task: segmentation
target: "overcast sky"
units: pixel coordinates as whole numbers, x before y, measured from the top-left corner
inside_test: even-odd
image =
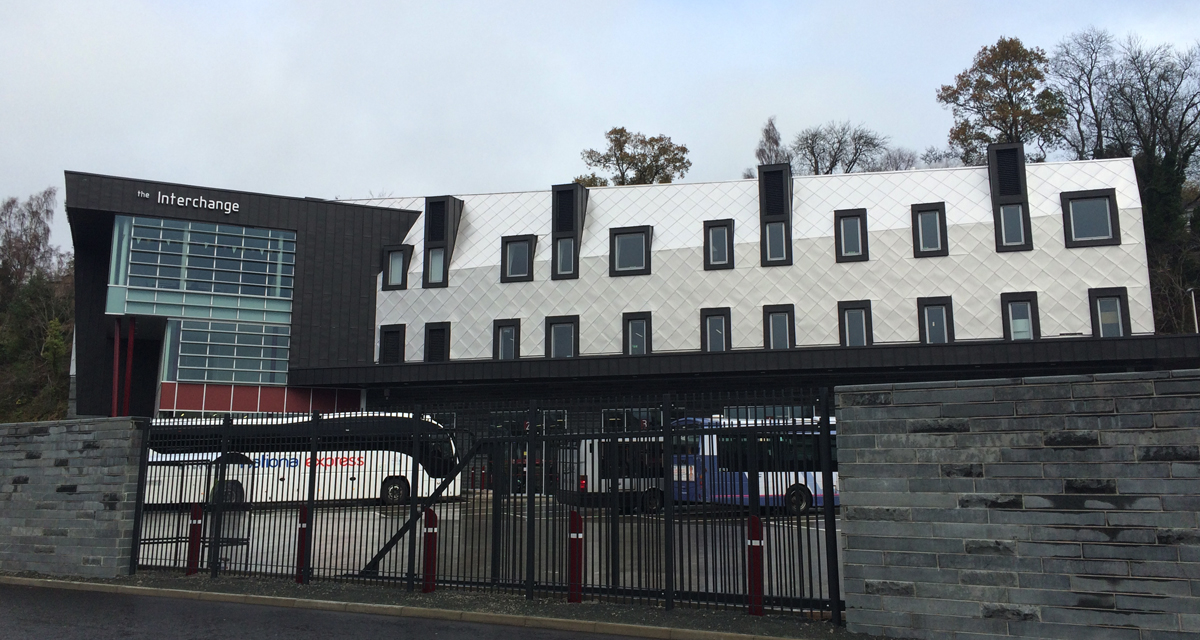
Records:
[[[727,3],[707,2],[613,3],[287,2],[0,2],[0,197],[23,197],[52,185],[61,191],[52,241],[69,249],[70,235],[61,207],[64,169],[285,195],[348,198],[383,194],[412,196],[544,189],[586,172],[579,151],[603,145],[603,132],[615,125],[687,144],[694,164],[685,181],[736,180],[750,166],[761,125],[772,114],[786,139],[805,127],[834,119],[862,122],[912,149],[944,144],[952,117],[934,99],[936,88],[970,65],[973,54],[1003,34],[1049,50],[1065,35],[1092,25],[1162,43],[1190,46],[1200,34],[1200,2],[1136,1],[926,2]]]

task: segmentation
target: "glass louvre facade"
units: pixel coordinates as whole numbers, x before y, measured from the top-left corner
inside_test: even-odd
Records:
[[[110,314],[163,316],[171,318],[164,344],[163,380],[286,384],[295,258],[295,232],[210,223],[117,215],[115,221],[106,312]]]

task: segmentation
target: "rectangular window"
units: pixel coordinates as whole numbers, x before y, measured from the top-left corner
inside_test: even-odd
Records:
[[[502,360],[512,360],[520,358],[520,319],[507,319],[505,320],[495,320],[493,324],[493,359]]]
[[[1067,248],[1117,245],[1121,244],[1118,215],[1114,189],[1068,192],[1060,194],[1064,219],[1064,233]]]
[[[429,363],[449,361],[450,357],[450,323],[444,322],[442,323],[429,323],[425,325],[425,344],[424,361]]]
[[[868,346],[873,344],[873,332],[871,314],[871,300],[866,300],[839,302],[838,307],[840,341],[841,345],[853,347]]]
[[[651,312],[633,312],[622,314],[624,351],[625,355],[645,355],[652,353],[651,332]]]
[[[1040,339],[1040,328],[1038,315],[1037,292],[1020,292],[1018,293],[1005,293],[1001,295],[1001,302],[1002,322],[1005,340],[1014,341],[1036,340]]]
[[[536,245],[537,235],[524,235],[522,236],[507,236],[502,238],[501,273],[501,283],[533,281],[533,267],[532,263]]]
[[[398,364],[404,361],[404,347],[405,325],[384,325],[380,327],[379,364]]]
[[[1000,210],[1002,244],[1007,247],[1018,246],[1026,244],[1024,229],[1024,222],[1023,205],[1019,204],[1001,205]]]
[[[650,254],[650,245],[652,238],[652,227],[643,226],[610,229],[610,276],[645,275],[651,273]]]
[[[401,290],[407,288],[407,273],[412,251],[412,245],[384,246],[384,276],[382,290]]]
[[[952,301],[950,297],[918,298],[919,331],[921,344],[942,344],[954,342],[954,335]]]
[[[1091,315],[1093,337],[1104,338],[1124,337],[1131,335],[1131,328],[1127,290],[1123,287],[1111,288],[1089,289],[1089,300]]]
[[[763,343],[765,348],[773,350],[784,349],[789,349],[795,346],[794,331],[794,305],[767,305],[763,307],[764,333]]]
[[[578,355],[578,338],[579,316],[552,316],[546,318],[546,357],[553,358],[570,358]]]
[[[944,203],[927,203],[912,206],[913,255],[917,258],[944,256],[948,255],[946,212]]]
[[[426,280],[427,284],[434,285],[444,284],[446,282],[445,265],[445,248],[432,248],[427,251],[426,272]]]
[[[728,307],[720,308],[701,309],[701,351],[708,352],[717,352],[731,350],[730,321],[730,311]]]
[[[704,270],[713,270],[730,269],[734,268],[733,225],[733,219],[704,221],[704,231],[705,235],[704,246]]]
[[[836,262],[850,262],[867,261],[869,257],[868,253],[866,209],[835,210],[835,254]]]
[[[786,226],[784,222],[771,222],[766,225],[766,235],[767,239],[766,248],[766,260],[769,262],[778,262],[786,260],[787,256],[787,241]]]
[[[575,238],[560,238],[555,242],[554,271],[554,276],[569,276],[575,274]]]

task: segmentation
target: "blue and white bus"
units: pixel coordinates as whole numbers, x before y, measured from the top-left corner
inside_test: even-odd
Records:
[[[840,502],[836,465],[836,430],[831,435],[833,471],[833,484],[826,492],[819,452],[819,423],[813,418],[756,419],[722,416],[707,418],[683,418],[670,423],[677,432],[672,459],[673,497],[676,503],[749,505],[751,492],[750,469],[757,468],[760,506],[786,509],[789,513],[800,514],[831,499],[836,507]],[[665,497],[662,465],[663,451],[661,436],[639,436],[635,429],[566,443],[558,450],[559,484],[555,497],[566,504],[588,507],[607,506],[615,499],[622,508],[639,508],[645,512],[658,511]],[[645,429],[656,422],[657,416],[633,416],[631,422]],[[770,429],[749,429],[763,425]]]

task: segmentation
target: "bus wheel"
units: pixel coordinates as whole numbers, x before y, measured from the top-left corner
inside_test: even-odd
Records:
[[[642,512],[651,514],[658,513],[662,507],[663,501],[663,496],[661,491],[657,489],[650,489],[643,493],[641,502]]]
[[[234,480],[218,483],[214,490],[214,495],[220,494],[224,504],[239,504],[243,502],[245,498],[244,490],[240,481]]]
[[[389,506],[402,504],[407,502],[409,498],[409,486],[407,481],[402,477],[389,477],[382,482],[381,491],[381,500],[383,504]]]
[[[811,492],[803,485],[796,484],[789,488],[786,494],[785,499],[787,510],[789,515],[800,515],[805,513],[811,508],[813,500]]]

